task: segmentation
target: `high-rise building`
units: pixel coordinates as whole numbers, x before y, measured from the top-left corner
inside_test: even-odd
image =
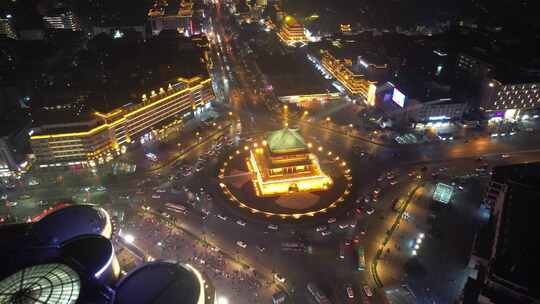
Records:
[[[43,17],[47,28],[55,30],[65,30],[80,31],[82,30],[81,23],[78,17],[74,13],[73,11],[66,9],[59,9]]]
[[[492,79],[488,79],[484,82],[480,106],[485,111],[511,111],[509,112],[516,111],[540,108],[540,80],[507,79],[503,80],[497,80],[497,77]],[[519,113],[515,113],[509,116],[514,116]]]
[[[111,219],[105,210],[91,205],[72,205],[61,203],[46,210],[39,216],[26,223],[6,224],[0,226],[0,244],[3,249],[0,253],[3,265],[0,269],[0,303],[25,303],[29,304],[46,303],[89,303],[112,304],[137,303],[166,303],[211,304],[215,303],[215,290],[211,281],[206,274],[191,265],[169,261],[151,261],[141,260],[140,265],[132,270],[126,269],[117,255],[129,245],[130,250],[148,255],[135,246],[127,244],[121,236],[112,242],[113,232]],[[121,271],[125,274],[120,278]]]
[[[289,46],[296,46],[305,45],[308,41],[307,36],[306,38],[304,26],[297,21],[294,17],[290,16],[286,16],[283,21],[280,31],[276,33],[283,43]]]
[[[31,146],[40,167],[80,165],[84,166],[100,164],[115,157],[126,150],[129,144],[135,142],[154,128],[158,128],[172,120],[181,120],[185,117],[194,115],[199,112],[214,99],[214,95],[210,79],[196,76],[189,79],[178,78],[176,83],[168,85],[167,89],[161,88],[157,91],[152,91],[148,96],[144,94],[140,103],[130,104],[102,113],[98,111],[91,113],[90,117],[76,117],[76,121],[68,122],[59,121],[37,127],[31,138]]]
[[[18,38],[16,33],[12,25],[11,20],[10,18],[0,18],[0,39],[2,36],[13,39],[17,39]]]
[[[460,301],[465,304],[490,303],[496,304],[515,303],[534,303],[540,301],[540,293],[535,278],[538,268],[537,256],[539,252],[537,244],[540,240],[537,233],[530,233],[530,229],[534,226],[535,216],[540,210],[538,203],[540,199],[540,192],[538,188],[540,181],[540,162],[496,167],[492,171],[491,181],[486,193],[482,210],[487,210],[488,218],[479,231],[475,239],[469,265],[472,271]]]
[[[193,3],[189,0],[182,0],[180,4],[180,8],[178,12],[178,16],[180,17],[181,21],[181,29],[178,31],[184,33],[185,36],[190,36],[194,33],[193,26]]]
[[[382,63],[375,64],[370,62],[366,59],[359,56],[355,58],[351,56],[341,56],[339,57],[328,50],[321,50],[321,64],[326,70],[331,75],[344,87],[348,95],[355,97],[358,96],[368,100],[370,86],[376,84],[376,82],[368,78],[368,71],[382,70],[386,70],[387,66],[386,64]]]
[[[4,117],[5,116],[0,117],[0,176],[12,176],[16,175],[25,169],[27,163],[26,160],[26,155],[30,152],[28,143],[29,139],[28,131],[29,133],[30,122],[28,118],[24,119],[24,114],[8,111],[8,112],[12,118]]]

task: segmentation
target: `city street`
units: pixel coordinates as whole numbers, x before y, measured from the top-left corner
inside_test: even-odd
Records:
[[[351,286],[359,299],[366,285],[375,291],[370,303],[381,303],[380,287],[407,283],[416,295],[419,303],[451,303],[459,296],[468,274],[467,261],[475,232],[483,219],[479,209],[488,176],[479,176],[476,169],[484,165],[490,168],[496,165],[540,161],[540,143],[532,139],[537,133],[523,131],[508,137],[492,137],[486,132],[453,141],[436,141],[399,146],[394,140],[384,140],[349,126],[363,106],[346,104],[343,98],[335,107],[326,105],[324,112],[314,112],[316,107],[294,112],[264,93],[258,76],[245,68],[257,63],[239,51],[242,46],[231,31],[232,16],[220,10],[219,4],[208,20],[214,34],[210,39],[211,72],[220,115],[212,124],[204,126],[198,118],[161,139],[155,139],[94,170],[47,170],[36,168],[13,189],[5,190],[8,201],[18,203],[13,206],[0,205],[0,214],[4,220],[26,221],[58,202],[92,203],[104,206],[123,229],[135,235],[137,244],[156,259],[172,259],[196,264],[212,278],[218,294],[228,297],[235,304],[270,303],[272,294],[280,290],[286,291],[294,303],[307,303],[306,283],[315,282],[336,303],[347,303],[346,286]],[[307,142],[324,151],[340,154],[352,170],[352,192],[343,204],[323,215],[301,220],[251,216],[225,199],[217,178],[220,162],[237,148],[284,126],[298,129]],[[454,183],[457,190],[451,202],[444,207],[431,198],[437,182]],[[113,164],[136,165],[135,172],[113,173]],[[303,243],[307,249],[303,251],[285,251],[283,243]],[[365,270],[359,270],[358,248],[365,249]],[[395,206],[397,201],[408,201],[408,206],[401,217]],[[28,186],[29,179],[37,179],[40,184]],[[422,234],[421,248],[412,253]],[[125,220],[123,214],[136,213]]]

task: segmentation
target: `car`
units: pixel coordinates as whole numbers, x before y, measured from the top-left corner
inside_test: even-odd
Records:
[[[398,181],[397,180],[393,180],[390,182],[390,186],[391,184],[392,186],[398,184]]]
[[[508,158],[511,156],[508,154],[501,154],[501,158]]]
[[[360,215],[364,213],[362,209],[363,208],[357,208],[355,209],[356,213]]]
[[[366,214],[370,215],[374,213],[375,211],[375,209],[374,208],[369,206],[370,207],[366,207]]]
[[[38,205],[43,206],[47,206],[49,204],[48,201],[42,200],[41,199],[38,203]]]
[[[241,220],[237,220],[236,223],[241,226],[245,227],[246,226],[246,222]]]
[[[332,217],[333,218],[329,218],[327,222],[328,222],[329,224],[334,223],[338,220],[336,218]]]
[[[268,229],[273,230],[278,230],[278,226],[274,224],[269,224],[267,227]]]
[[[7,202],[6,203],[6,207],[14,207],[18,205],[18,202],[14,201],[9,201]]]
[[[373,204],[374,203],[378,202],[378,197],[374,196],[372,199]]]
[[[337,226],[341,229],[345,229],[349,227],[349,224],[345,223],[342,223]]]
[[[248,247],[247,246],[247,244],[245,242],[241,241],[237,241],[236,243],[239,247],[244,248]]]
[[[106,188],[102,186],[99,186],[95,189],[98,191],[106,191]]]
[[[222,214],[217,214],[217,217],[222,220],[226,221],[228,219],[227,216],[221,215]]]
[[[364,202],[366,203],[369,203],[371,199],[367,196],[364,198]]]
[[[352,286],[348,285],[346,288],[346,292],[348,297],[349,298],[351,299],[355,297],[354,292]]]
[[[364,285],[363,288],[364,291],[367,296],[369,297],[373,296],[372,290],[371,289],[368,285]]]
[[[155,194],[151,196],[153,197],[151,198],[156,199],[160,199],[160,195],[157,195]]]
[[[274,279],[281,283],[284,283],[286,281],[285,278],[284,278],[277,273],[274,274]]]
[[[378,195],[381,191],[381,189],[379,188],[377,188],[373,190],[373,194],[376,195]]]
[[[320,234],[323,236],[327,236],[331,234],[331,231],[325,230],[327,231],[324,231]]]
[[[317,227],[316,228],[316,232],[321,232],[327,230],[327,227],[325,226],[319,226]]]
[[[263,252],[267,249],[263,246],[259,245],[256,246],[256,247],[258,251],[262,253]]]

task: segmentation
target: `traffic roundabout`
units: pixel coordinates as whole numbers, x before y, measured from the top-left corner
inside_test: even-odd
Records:
[[[310,142],[304,142],[296,130],[287,129],[269,133],[266,137],[244,144],[225,156],[218,167],[218,182],[226,200],[232,205],[253,215],[268,218],[287,220],[297,220],[308,217],[314,217],[325,214],[331,210],[346,202],[351,192],[352,182],[351,170],[341,156],[333,151],[327,151],[321,146],[316,146]]]

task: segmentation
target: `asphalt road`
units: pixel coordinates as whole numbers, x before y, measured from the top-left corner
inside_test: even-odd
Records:
[[[18,189],[9,193],[10,197],[19,197],[26,193],[32,197],[19,203],[75,197],[79,199],[86,197],[91,202],[100,195],[105,195],[112,208],[138,208],[142,205],[150,205],[154,210],[166,211],[165,203],[177,203],[186,204],[189,195],[181,188],[185,186],[195,195],[201,187],[212,196],[212,200],[203,199],[194,206],[188,205],[189,215],[176,215],[184,228],[207,239],[243,262],[270,276],[274,273],[278,273],[287,280],[280,286],[291,292],[296,303],[305,303],[305,287],[307,282],[315,282],[338,303],[343,303],[345,296],[345,284],[351,283],[358,295],[364,283],[374,287],[371,273],[355,271],[355,259],[352,246],[347,247],[344,260],[337,257],[340,244],[360,234],[359,228],[367,228],[367,234],[360,237],[360,244],[366,248],[367,265],[370,264],[382,238],[395,214],[391,209],[392,201],[407,194],[413,180],[406,175],[410,170],[426,166],[431,170],[442,166],[451,168],[448,174],[457,175],[473,171],[477,165],[476,158],[481,156],[494,163],[535,161],[540,159],[540,144],[527,134],[518,134],[512,137],[500,138],[481,137],[465,142],[440,143],[405,146],[381,146],[326,129],[315,127],[322,121],[315,121],[311,124],[297,124],[306,140],[343,156],[350,165],[353,173],[353,194],[345,208],[340,208],[307,224],[278,223],[279,231],[269,230],[266,223],[246,217],[240,218],[233,206],[221,201],[216,176],[217,159],[210,160],[202,171],[171,183],[167,178],[177,171],[171,166],[108,186],[105,193],[86,193],[80,189],[92,183],[90,178],[72,181],[70,185],[54,189],[39,187]],[[236,135],[238,129],[244,137],[280,128],[286,118],[283,114],[273,113],[264,105],[270,101],[253,92],[253,83],[242,61],[251,59],[242,58],[234,51],[240,47],[225,31],[226,21],[214,15],[213,22],[215,33],[220,35],[221,45],[213,45],[211,50],[214,66],[213,76],[220,79],[218,88],[230,101],[229,108],[239,120],[227,131],[230,136]],[[375,208],[375,213],[359,215],[353,210],[366,205],[353,202],[358,197],[363,197],[371,193],[377,186],[382,188],[379,202],[370,204]],[[282,242],[296,241],[300,239],[314,248],[311,253],[286,253],[280,250]],[[199,156],[211,149],[214,140],[209,140],[183,156],[184,163],[193,165]],[[441,291],[445,285],[444,278],[432,288],[437,295],[425,295],[447,299],[459,292],[458,288]],[[377,182],[377,178],[395,168],[399,170],[397,186],[389,185],[389,181]],[[426,246],[426,264],[436,268],[436,263],[429,259],[448,244],[443,244],[431,249]],[[333,234],[323,237],[314,227],[325,224]],[[367,152],[367,156],[358,156],[351,153],[354,145]],[[415,289],[425,284],[426,277],[410,281]],[[340,229],[338,224],[357,222],[356,228]],[[199,211],[203,208],[210,211],[210,215],[203,220]],[[20,213],[35,211],[42,208],[33,203],[32,208]],[[236,245],[236,241],[244,241],[248,246],[244,249]],[[336,217],[336,223],[326,224],[330,217]],[[245,227],[236,223],[239,219],[246,222]],[[501,153],[510,154],[509,158],[501,159]],[[470,214],[475,208],[469,208],[462,212]],[[218,219],[217,214],[226,216],[227,220]],[[266,249],[261,253],[256,246],[261,246]],[[1,213],[9,212],[2,206]],[[453,239],[449,244],[461,239]],[[452,271],[460,271],[454,266]]]

